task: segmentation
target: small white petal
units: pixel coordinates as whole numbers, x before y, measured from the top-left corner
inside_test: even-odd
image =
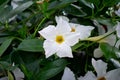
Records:
[[[120,69],[120,62],[112,58],[111,60],[110,58],[111,62],[115,65],[114,66],[118,68],[119,67]]]
[[[120,39],[120,22],[118,22],[116,27],[117,35]]]
[[[116,41],[116,35],[113,34],[109,35],[109,36],[105,38],[106,42],[112,46],[114,46]]]
[[[70,32],[71,30],[70,26],[68,22],[60,18],[59,22],[57,22],[57,24],[56,28],[58,32],[58,34],[61,34]]]
[[[70,46],[72,46],[79,42],[79,34],[72,33],[68,33],[70,34],[65,35],[66,44]]]
[[[51,25],[49,25],[49,26],[40,31],[37,32],[44,37],[46,39],[50,40],[55,38],[56,30],[55,26]]]
[[[79,80],[96,80],[96,76],[94,75],[92,71],[88,71],[84,77],[81,77],[77,79]]]
[[[73,57],[71,47],[67,45],[64,43],[59,46],[59,51],[58,49],[57,55],[60,57],[71,57],[72,58]]]
[[[64,71],[64,73],[61,80],[75,80],[75,77],[73,73],[70,69],[66,67]]]
[[[101,24],[96,20],[93,20],[94,25],[96,26],[98,30],[98,34],[100,35],[105,34],[105,30]]]
[[[55,17],[56,21],[58,24],[61,19],[66,21],[69,22],[69,19],[67,17],[63,16],[58,16],[60,17],[56,16]]]
[[[99,58],[103,56],[103,53],[99,47],[95,49],[94,52],[94,56],[95,58]]]
[[[120,17],[120,7],[116,12],[115,10],[116,15]]]
[[[16,80],[22,80],[24,77],[24,73],[18,68],[17,68],[11,72],[15,73],[14,74]]]
[[[72,23],[70,23],[71,26],[75,26],[76,28],[76,33],[79,33],[79,38],[82,40],[89,37],[91,33],[91,31],[95,28],[91,26],[86,26]]]
[[[107,80],[120,80],[120,68],[118,69],[112,70],[107,73],[106,76],[105,76]]]
[[[117,48],[119,48],[120,44],[120,40],[118,40],[115,46]]]
[[[52,55],[56,53],[58,49],[58,47],[54,41],[45,40],[43,46],[45,50],[45,52],[46,58],[47,58]]]
[[[106,74],[107,64],[108,63],[106,63],[101,60],[95,61],[96,60],[92,58],[92,64],[97,73],[97,77],[100,77],[105,75]]]

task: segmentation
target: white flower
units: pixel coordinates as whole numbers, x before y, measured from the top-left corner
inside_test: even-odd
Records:
[[[61,18],[59,20],[55,20],[57,21],[57,25],[56,27],[52,25],[50,25],[42,30],[38,32],[46,39],[44,42],[43,46],[45,50],[45,54],[47,58],[48,57],[56,53],[56,55],[58,55],[60,57],[73,57],[72,53],[71,46],[75,45],[78,41],[79,39],[78,40],[78,36],[77,34],[73,34],[71,31],[71,29],[69,25],[68,21],[66,21]]]
[[[120,69],[110,70],[112,71],[106,72],[107,67],[107,63],[106,63],[101,60],[95,61],[93,58],[92,60],[92,64],[97,74],[97,76],[95,76],[90,70],[84,77],[80,77],[79,80],[120,80],[119,75],[120,77]]]
[[[120,17],[120,7],[116,12],[115,10],[116,15]]]
[[[61,80],[75,80],[75,77],[72,71],[67,67],[65,69]]]
[[[15,78],[15,80],[23,80],[24,78],[24,73],[18,68],[16,68],[12,71]],[[0,80],[9,80],[7,76],[0,78]]]
[[[91,33],[91,31],[95,28],[91,26],[86,26],[72,23],[70,23],[71,28],[71,32],[78,34],[79,34],[79,39],[82,40],[83,40],[89,37]]]
[[[118,22],[116,26],[116,29],[117,35],[120,39],[120,22]]]
[[[69,23],[69,24],[71,28],[71,32],[76,33],[74,34],[79,34],[79,39],[82,40],[88,38],[90,36],[91,32],[94,28],[95,27],[90,26],[86,26],[78,24],[73,23]],[[66,21],[69,22],[69,19],[68,18],[64,16],[59,16],[61,17],[56,17],[57,24],[61,18]]]

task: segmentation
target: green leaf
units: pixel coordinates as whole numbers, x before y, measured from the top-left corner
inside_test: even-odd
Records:
[[[78,0],[86,6],[92,9],[94,9],[94,5],[92,3],[85,0]]]
[[[8,71],[7,74],[8,72],[8,80],[14,80],[14,78],[12,74]]]
[[[3,42],[1,46],[0,47],[0,56],[2,56],[2,55],[6,50],[9,46],[14,38],[11,38]]]
[[[57,1],[57,0],[53,2],[48,6],[48,10],[52,10],[64,8],[66,6],[72,3],[78,1],[76,0],[63,0]]]
[[[74,16],[81,17],[83,17],[87,15],[85,12],[83,12],[79,6],[75,5],[71,4],[73,5],[69,5],[69,6],[65,8],[65,13],[70,14]]]
[[[6,4],[7,6],[7,3],[11,0],[1,0],[0,3],[0,10],[3,10],[5,6]]]
[[[103,0],[103,2],[102,5],[103,3],[106,7],[110,7],[115,5],[120,2],[120,0]]]
[[[92,3],[98,7],[100,3],[100,0],[85,0]]]
[[[59,73],[64,69],[67,64],[67,61],[64,59],[58,59],[58,60],[51,62],[47,64],[46,65],[41,71],[38,76],[37,80],[46,80],[51,78]]]
[[[107,43],[101,43],[100,46],[101,50],[102,50],[105,57],[105,58],[109,60],[109,59],[114,58],[116,59],[117,58],[116,53],[120,52],[118,49],[112,46]]]
[[[4,22],[10,18],[16,15],[17,14],[21,13],[22,12],[33,4],[33,2],[31,1],[29,1],[21,5],[13,10],[9,12],[10,13],[2,17],[1,18],[0,20]]]
[[[27,51],[34,52],[39,52],[44,51],[43,48],[43,41],[42,41],[39,39],[30,39],[26,40],[23,40],[18,47],[17,50]]]

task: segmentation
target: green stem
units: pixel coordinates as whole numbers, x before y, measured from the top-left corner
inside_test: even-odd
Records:
[[[44,21],[48,18],[44,17],[37,27],[34,33],[33,32],[33,36],[34,38],[36,34],[39,30],[39,29]]]
[[[114,33],[115,31],[114,29],[114,31],[106,33],[106,35],[92,43],[85,47],[81,49],[81,50],[92,45],[101,40]]]

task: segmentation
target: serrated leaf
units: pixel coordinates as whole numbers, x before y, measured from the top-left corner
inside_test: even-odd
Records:
[[[17,50],[28,51],[35,52],[39,52],[43,51],[43,41],[42,41],[39,39],[29,39],[27,40],[23,40],[18,47]]]

